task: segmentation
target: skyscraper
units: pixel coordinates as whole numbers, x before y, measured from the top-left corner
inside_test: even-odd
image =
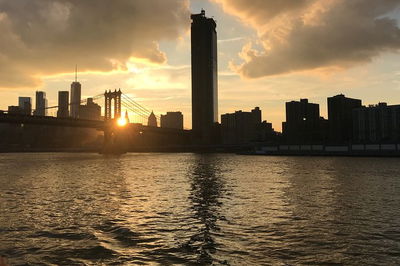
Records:
[[[353,118],[352,115],[352,111],[353,109],[361,107],[362,101],[358,99],[354,99],[345,97],[345,95],[341,94],[327,98],[328,108],[329,134],[329,140],[333,143],[346,143],[352,139],[353,124],[352,123]]]
[[[71,107],[70,112],[70,116],[73,118],[79,118],[79,112],[81,97],[81,85],[77,80],[77,67],[76,69],[75,76],[75,80],[71,85],[71,96],[70,103]]]
[[[46,116],[47,114],[47,104],[46,93],[42,91],[36,91],[36,99],[34,115],[39,116]]]
[[[58,106],[57,117],[61,118],[65,118],[69,116],[69,92],[67,91],[59,91],[58,94]]]
[[[192,128],[195,138],[202,143],[209,143],[211,139],[214,122],[218,122],[218,105],[217,70],[217,43],[216,22],[211,18],[207,18],[203,9],[200,14],[191,14],[192,21],[191,28],[191,37],[192,89]]]
[[[19,97],[18,100],[18,105],[21,110],[23,114],[27,115],[31,115],[32,110],[31,97]]]

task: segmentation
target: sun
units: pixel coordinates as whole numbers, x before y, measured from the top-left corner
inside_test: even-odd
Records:
[[[123,127],[127,125],[127,119],[123,117],[120,117],[117,121],[117,125],[121,127]]]

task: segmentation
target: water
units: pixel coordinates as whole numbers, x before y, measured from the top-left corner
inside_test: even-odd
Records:
[[[6,256],[11,264],[76,265],[186,264],[269,265],[327,264],[366,265],[400,265],[400,158],[340,158],[243,156],[224,154],[130,154],[119,157],[106,157],[95,154],[59,154],[0,154],[0,256]]]

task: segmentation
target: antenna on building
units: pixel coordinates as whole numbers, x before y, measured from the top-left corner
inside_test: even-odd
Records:
[[[77,65],[76,63],[75,72],[75,82],[77,82]]]

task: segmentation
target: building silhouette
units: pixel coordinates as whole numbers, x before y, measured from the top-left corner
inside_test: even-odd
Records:
[[[398,142],[400,139],[400,105],[395,105],[389,106],[385,103],[380,103],[377,105],[371,105],[367,107],[360,107],[353,110],[353,142],[358,143],[373,143]]]
[[[156,127],[158,126],[157,119],[154,113],[152,112],[154,111],[152,111],[148,118],[148,123],[147,125],[149,126]]]
[[[352,140],[352,133],[353,129],[352,122],[353,121],[352,112],[353,109],[358,108],[362,106],[362,101],[358,99],[354,99],[345,97],[345,95],[341,94],[327,98],[328,107],[329,139],[330,143],[346,143]]]
[[[161,115],[160,122],[160,127],[163,128],[184,129],[183,128],[183,114],[180,112],[167,112],[167,114],[165,115]]]
[[[203,9],[200,14],[191,14],[192,21],[191,26],[191,59],[192,81],[192,128],[194,137],[199,143],[206,144],[212,142],[214,123],[218,122],[218,92],[217,69],[217,41],[216,22],[211,18],[207,18]]]
[[[324,139],[324,125],[327,121],[320,117],[319,104],[311,103],[308,102],[308,99],[301,99],[300,101],[296,101],[286,102],[286,122],[282,123],[283,134],[285,138],[288,143],[298,144],[305,143],[313,143],[322,142]]]
[[[70,112],[70,117],[75,118],[79,118],[79,111],[81,99],[81,85],[79,82],[75,81],[71,83],[71,90],[70,97],[71,95],[70,102],[70,107],[71,105]]]
[[[59,91],[58,94],[58,106],[57,117],[61,118],[65,118],[69,117],[69,92],[67,91]]]
[[[79,110],[79,119],[92,120],[101,120],[101,106],[95,103],[94,104],[93,98],[88,98],[87,100],[87,104],[85,105],[80,105]]]
[[[233,113],[229,113],[221,115],[221,135],[222,143],[231,145],[236,144],[247,144],[251,142],[261,142],[268,141],[272,136],[274,131],[271,123],[267,123],[266,121],[262,122],[262,118],[261,111],[259,107],[255,107],[251,112],[244,112],[240,110]]]
[[[19,115],[23,114],[23,110],[18,106],[8,106],[8,114],[15,115]]]
[[[42,91],[36,91],[36,92],[35,110],[33,114],[36,116],[46,116],[47,114],[47,104],[46,93]]]
[[[21,112],[21,114],[30,115],[31,115],[32,111],[32,102],[31,97],[19,97],[18,100],[18,107],[20,108]]]

